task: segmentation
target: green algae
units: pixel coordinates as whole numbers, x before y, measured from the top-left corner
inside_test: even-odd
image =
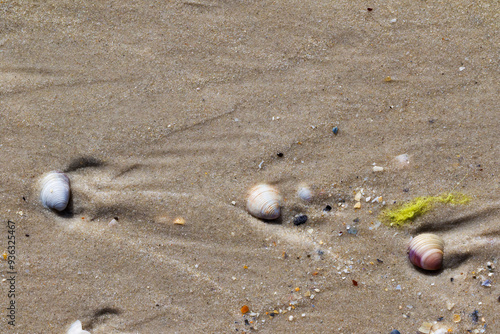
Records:
[[[457,205],[469,203],[470,198],[464,194],[456,193],[445,193],[438,196],[429,196],[417,197],[412,200],[411,201],[383,211],[380,215],[381,220],[388,225],[401,227],[426,213],[439,204],[444,204]]]

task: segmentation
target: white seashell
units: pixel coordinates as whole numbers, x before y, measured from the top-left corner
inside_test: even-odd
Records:
[[[426,270],[439,270],[442,266],[443,258],[444,242],[441,237],[434,234],[427,233],[421,234],[413,238],[410,242],[408,248],[410,262],[416,266]]]
[[[299,197],[300,198],[305,201],[311,201],[313,197],[313,194],[311,190],[307,185],[303,184],[300,184],[298,188],[297,193]]]
[[[82,329],[82,325],[80,320],[77,320],[71,325],[67,332],[67,334],[89,334],[91,333]]]
[[[42,179],[41,184],[42,189],[40,194],[40,198],[43,206],[47,208],[52,209],[59,211],[63,211],[66,207],[69,201],[70,195],[70,183],[69,179],[65,174],[61,172],[54,171],[49,173]]]
[[[278,191],[275,187],[265,184],[261,184],[254,187],[250,190],[248,194],[247,207],[248,212],[255,217],[262,219],[269,220],[277,219],[281,213],[281,197]]]

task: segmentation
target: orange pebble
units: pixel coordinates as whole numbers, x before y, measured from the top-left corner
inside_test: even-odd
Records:
[[[247,305],[243,305],[245,306],[241,307],[241,313],[244,314],[248,313],[249,311],[249,307]]]

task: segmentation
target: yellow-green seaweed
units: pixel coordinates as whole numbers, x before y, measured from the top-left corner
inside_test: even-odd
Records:
[[[439,203],[456,205],[457,204],[465,204],[471,201],[469,197],[463,194],[455,193],[445,193],[438,196],[429,196],[417,197],[408,202],[391,209],[384,210],[380,215],[380,219],[390,226],[402,226],[414,220],[418,217],[426,213]]]

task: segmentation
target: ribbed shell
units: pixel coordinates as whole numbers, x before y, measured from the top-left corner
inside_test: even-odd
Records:
[[[281,213],[281,197],[277,189],[272,186],[265,184],[261,184],[254,187],[250,190],[248,194],[247,207],[248,212],[255,217],[262,219],[269,220],[277,219]]]
[[[300,198],[305,201],[311,201],[313,197],[313,193],[312,192],[308,186],[304,184],[300,184],[298,188],[297,193],[299,197]]]
[[[434,234],[426,233],[425,234],[421,234],[413,238],[410,242],[408,248],[409,254],[409,258],[412,264],[426,270],[439,270],[442,266],[443,258],[444,242],[441,237]]]
[[[69,179],[65,174],[61,172],[54,171],[49,173],[41,180],[41,188],[40,199],[44,207],[55,210],[59,211],[63,211],[66,207],[69,201],[70,195],[70,183]]]

